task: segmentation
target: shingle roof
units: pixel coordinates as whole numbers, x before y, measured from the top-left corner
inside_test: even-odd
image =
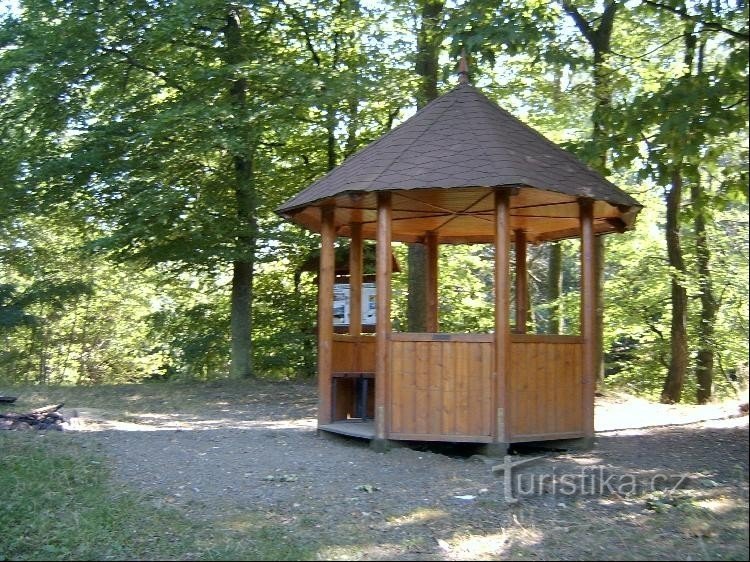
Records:
[[[496,105],[471,85],[462,84],[433,101],[405,122],[364,148],[282,205],[276,212],[286,215],[325,199],[345,193],[419,189],[512,186],[526,186],[576,197],[587,197],[619,207],[641,207],[636,200],[536,131]]]

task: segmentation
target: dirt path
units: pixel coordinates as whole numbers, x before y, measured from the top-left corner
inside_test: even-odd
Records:
[[[148,412],[125,416],[80,409],[77,427],[82,438],[108,456],[119,479],[150,493],[155,504],[173,504],[214,526],[238,528],[250,521],[272,521],[287,528],[289,540],[310,542],[322,559],[488,559],[510,557],[524,559],[641,559],[742,559],[747,554],[748,454],[747,416],[649,429],[642,425],[682,424],[735,413],[725,408],[664,407],[626,398],[602,400],[597,409],[598,434],[594,450],[584,453],[556,453],[514,473],[513,493],[521,502],[508,504],[503,478],[493,474],[490,465],[462,450],[448,450],[449,455],[403,447],[381,455],[354,439],[316,436],[314,391],[308,385],[276,385],[272,391],[244,399],[206,401],[207,407],[191,414]],[[539,455],[538,451],[521,451],[522,455]]]

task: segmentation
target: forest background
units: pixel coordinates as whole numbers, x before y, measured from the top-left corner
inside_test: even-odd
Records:
[[[301,266],[317,252],[318,236],[281,220],[274,208],[457,83],[456,66],[462,48],[469,53],[471,81],[498,104],[578,156],[645,205],[632,232],[600,238],[603,319],[601,376],[609,383],[668,402],[697,401],[733,394],[748,374],[748,4],[743,0],[544,1],[540,0],[294,0],[216,1],[29,0],[7,5],[0,28],[0,383],[92,384],[229,377],[302,378],[315,376],[315,275]],[[440,319],[442,331],[490,331],[492,326],[492,248],[479,245],[440,248]],[[578,326],[578,242],[565,241],[529,248],[530,332],[576,333]],[[394,246],[404,273],[394,276],[394,329],[417,330],[420,325],[420,247]]]

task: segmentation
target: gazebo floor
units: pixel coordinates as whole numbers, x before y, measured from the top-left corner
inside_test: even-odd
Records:
[[[375,435],[375,431],[374,422],[370,420],[366,421],[356,420],[341,420],[330,424],[320,425],[318,429],[329,432],[350,436],[368,439],[373,439]]]

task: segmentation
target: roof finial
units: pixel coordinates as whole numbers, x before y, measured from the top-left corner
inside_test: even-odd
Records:
[[[458,80],[459,84],[469,84],[469,71],[468,67],[467,56],[465,48],[462,48],[461,55],[458,72],[459,77]]]

